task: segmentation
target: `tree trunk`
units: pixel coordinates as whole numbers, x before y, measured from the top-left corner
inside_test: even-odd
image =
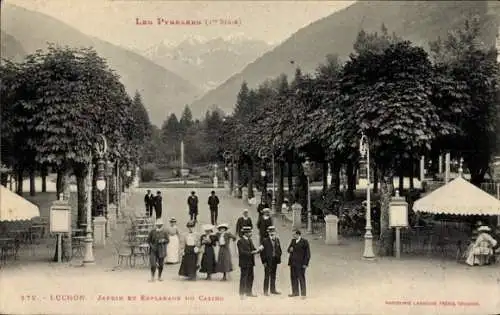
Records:
[[[241,162],[239,159],[236,163],[236,169],[234,182],[237,190],[236,197],[240,199],[242,198],[242,187],[241,183],[242,177],[242,167]]]
[[[374,178],[373,185],[373,193],[376,194],[378,193],[379,189],[379,181],[380,181],[379,177],[379,173],[380,173],[377,167],[375,166],[373,169],[373,180]]]
[[[380,201],[381,205],[380,214],[380,231],[379,256],[389,256],[393,255],[393,232],[391,228],[389,228],[389,207],[392,196],[393,190],[393,170],[381,171],[381,186],[380,188],[381,192]]]
[[[74,167],[74,171],[76,179],[77,193],[77,223],[80,229],[86,222],[87,200],[87,189],[86,184],[87,185],[86,179],[88,171],[87,168],[84,164],[79,164]]]
[[[298,175],[299,173],[298,180],[296,190],[294,195],[294,199],[298,201],[298,203],[302,205],[303,207],[303,213],[307,213],[308,210],[307,205],[307,193],[308,195],[307,186],[307,178],[304,173],[304,170],[301,163],[297,163]]]
[[[354,194],[356,183],[356,174],[355,170],[354,165],[350,160],[347,164],[347,168],[346,172],[347,178],[347,196],[346,196],[348,200],[353,200],[354,198]]]
[[[254,198],[254,175],[254,164],[252,159],[249,159],[248,165],[249,169],[248,186],[248,199]]]
[[[323,193],[327,193],[326,192],[328,188],[329,183],[328,182],[328,171],[329,167],[328,166],[328,162],[326,161],[324,161],[322,165],[323,165],[322,179],[323,181]]]
[[[410,190],[413,190],[414,188],[414,184],[415,166],[415,160],[412,158],[410,158],[410,171],[409,180]]]
[[[16,192],[17,194],[22,196],[23,194],[23,178],[24,168],[21,166],[17,169],[16,174],[17,180],[16,178],[17,183]]]
[[[279,161],[278,164],[278,181],[276,207],[277,212],[281,212],[281,208],[284,200],[284,174],[285,164],[283,161]]]
[[[30,196],[35,196],[36,194],[36,189],[35,182],[36,184],[35,169],[34,167],[31,167],[29,171],[30,189]]]
[[[294,196],[293,177],[293,162],[289,160],[288,162],[287,160],[287,170],[288,192],[288,197],[291,203],[292,199],[294,199],[295,201],[293,194]]]
[[[332,182],[331,184],[336,194],[339,194],[340,192],[341,186],[340,188],[341,181],[341,177],[340,173],[341,169],[341,163],[338,161],[334,160],[330,165],[332,172]]]
[[[399,183],[399,188],[400,193],[402,193],[404,189],[404,163],[402,162],[400,162],[399,173],[398,171]]]
[[[66,167],[62,166],[57,169],[56,192],[56,198],[58,201],[60,196],[69,190],[68,183],[69,183],[68,176],[68,172]],[[65,250],[71,251],[71,240],[64,240],[64,237],[61,242],[62,244],[62,257],[69,256],[70,253],[66,254]],[[58,258],[58,247],[56,246],[55,248],[53,260],[56,262]],[[65,241],[70,242],[68,247],[63,245]],[[69,217],[72,217],[71,212]],[[57,237],[62,237],[61,235]]]
[[[48,172],[47,166],[42,166],[41,173],[41,177],[42,185],[41,190],[44,194],[47,191],[46,184]]]

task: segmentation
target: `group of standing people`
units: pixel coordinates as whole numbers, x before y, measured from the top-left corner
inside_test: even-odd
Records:
[[[270,294],[277,295],[281,294],[276,287],[277,269],[283,253],[280,240],[276,232],[269,208],[259,208],[259,217],[256,225],[259,235],[259,247],[255,246],[252,240],[253,223],[246,208],[236,223],[236,236],[229,232],[229,224],[221,224],[217,225],[219,200],[213,190],[208,199],[211,223],[202,227],[203,233],[200,235],[194,231],[198,214],[198,198],[193,190],[187,200],[190,221],[186,224],[188,231],[181,239],[175,218],[170,218],[170,226],[164,230],[161,218],[161,195],[160,191],[154,197],[149,190],[145,198],[146,208],[150,217],[153,207],[156,211],[156,229],[151,231],[148,240],[150,248],[151,281],[155,280],[156,269],[158,272],[158,280],[162,282],[163,265],[180,263],[179,276],[185,277],[189,280],[196,280],[198,271],[206,274],[206,280],[211,280],[213,274],[222,273],[222,281],[227,280],[228,274],[233,271],[232,257],[230,247],[230,243],[237,240],[240,274],[239,293],[242,299],[246,297],[255,297],[252,291],[254,279],[255,255],[259,254],[264,268],[264,279],[263,292],[266,296]],[[288,263],[290,270],[292,293],[288,296],[293,297],[299,296],[306,297],[306,288],[305,271],[309,264],[311,255],[308,241],[302,237],[300,230],[295,230],[291,241],[286,251],[289,255]],[[181,242],[184,246],[181,260],[179,256]],[[159,213],[156,205],[159,200]]]
[[[157,191],[157,194],[155,195],[152,194],[151,190],[147,190],[144,200],[146,212],[146,217],[151,217],[154,209],[156,218],[157,219],[161,218],[162,212],[162,196],[160,191]]]

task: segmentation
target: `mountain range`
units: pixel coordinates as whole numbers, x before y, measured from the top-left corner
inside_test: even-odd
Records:
[[[482,18],[483,24],[483,40],[490,45],[494,43],[497,27],[490,15],[494,14],[499,15],[498,10],[493,13],[488,14],[488,1],[359,1],[348,7],[313,23],[299,30],[288,39],[247,66],[239,73],[191,104],[193,113],[200,113],[206,108],[215,104],[228,113],[232,112],[239,89],[245,80],[252,89],[267,79],[274,78],[283,73],[292,77],[296,67],[300,67],[303,72],[313,72],[319,64],[326,61],[326,55],[335,54],[345,61],[353,49],[353,44],[359,31],[363,29],[369,32],[380,31],[381,25],[385,24],[389,31],[426,48],[429,42],[445,36],[448,31],[463,27],[465,20],[476,15]]]
[[[169,70],[180,75],[204,91],[208,91],[217,87],[234,74],[239,73],[244,67],[267,51],[273,47],[264,41],[248,39],[244,35],[227,38],[220,37],[208,40],[203,38],[191,37],[176,45],[172,45],[168,40],[159,43],[141,52],[141,54],[147,57],[151,60]]]
[[[48,42],[64,46],[81,47],[94,47],[98,54],[107,59],[109,65],[119,75],[129,94],[133,96],[136,90],[140,92],[152,122],[159,126],[167,117],[172,112],[180,114],[184,106],[202,95],[202,91],[185,79],[136,53],[91,36],[86,35],[62,22],[46,15],[2,2],[2,17],[1,21],[2,39],[2,56],[14,58],[46,48]]]

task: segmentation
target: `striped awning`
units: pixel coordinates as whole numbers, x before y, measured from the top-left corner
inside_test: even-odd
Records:
[[[2,185],[0,185],[0,221],[13,221],[30,220],[35,217],[38,217],[40,214],[38,206],[30,202],[22,197],[11,191]]]
[[[500,201],[486,192],[472,184],[460,176],[445,185],[433,191],[415,202],[413,206],[413,210],[422,212],[438,214],[469,215],[500,215]]]

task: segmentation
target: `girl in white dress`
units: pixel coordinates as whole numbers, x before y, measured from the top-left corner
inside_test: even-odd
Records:
[[[177,222],[175,218],[172,218],[168,221],[170,222],[170,226],[166,229],[169,236],[169,242],[167,246],[167,251],[166,264],[175,264],[179,263],[179,247],[180,249],[179,240],[179,230],[178,230],[176,222]]]

